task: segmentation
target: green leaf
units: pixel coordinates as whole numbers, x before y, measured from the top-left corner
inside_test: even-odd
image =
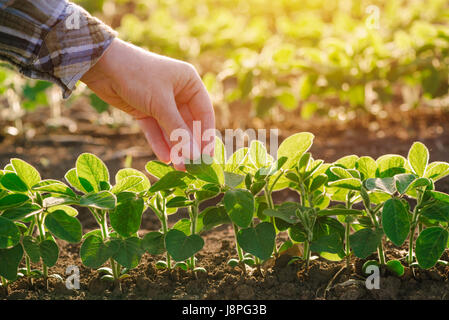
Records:
[[[405,165],[407,160],[403,156],[398,155],[387,154],[389,155],[384,155],[378,158],[376,161],[377,164],[376,177],[383,178],[392,177],[398,174],[406,172]]]
[[[30,259],[32,263],[39,263],[40,261],[41,256],[40,251],[39,242],[31,236],[24,236],[22,242],[24,248],[26,253]]]
[[[285,169],[290,169],[298,164],[299,159],[303,156],[304,153],[308,151],[311,146],[313,142],[314,136],[313,134],[306,132],[295,134],[287,138],[283,141],[279,147],[277,154],[277,158],[279,159],[282,157],[287,157],[288,159],[281,168]],[[273,188],[273,191],[280,190],[288,187],[290,183],[287,178],[283,176],[277,180],[278,176],[283,173],[278,173],[275,178],[271,179],[270,183],[269,188]],[[271,184],[277,181],[274,187]]]
[[[94,235],[101,238],[102,237],[102,233],[101,229],[96,229],[92,230],[84,234],[82,238],[84,240],[88,238],[89,236]]]
[[[440,227],[431,227],[426,229],[421,232],[416,240],[416,249],[415,251],[417,260],[420,267],[424,269],[428,269],[434,266],[437,262],[445,250],[448,238],[448,232]]]
[[[79,201],[73,198],[68,198],[60,196],[58,197],[48,197],[44,199],[43,203],[43,207],[48,208],[58,206],[66,205],[70,205],[79,204]]]
[[[152,255],[156,255],[163,254],[165,251],[165,237],[163,233],[159,232],[150,232],[146,234],[142,240],[142,248]]]
[[[239,85],[241,92],[241,98],[245,99],[250,93],[253,87],[253,76],[254,78],[253,72],[254,71],[250,70],[244,74],[242,79],[239,79]]]
[[[345,169],[337,166],[333,167],[331,167],[328,169],[340,179],[349,179],[354,177]]]
[[[300,95],[300,99],[303,100],[307,100],[310,96],[312,93],[315,86],[316,77],[315,74],[305,74],[300,78],[299,89]]]
[[[203,154],[201,163],[197,164],[193,163],[188,163],[185,165],[187,172],[206,182],[218,185],[224,185],[224,173],[223,168],[220,164],[213,163],[209,156]]]
[[[263,143],[257,140],[253,140],[250,145],[249,153],[249,157],[253,165],[258,169],[262,168],[268,165],[267,161],[267,151]]]
[[[226,212],[225,208],[222,206],[218,206],[220,207],[210,207],[202,211],[199,216],[199,219],[201,219],[203,224],[203,231],[206,231],[211,229],[217,226],[228,223],[232,223],[229,217]]]
[[[389,260],[386,265],[388,269],[400,277],[400,276],[404,275],[405,271],[405,269],[401,262],[397,260]]]
[[[81,224],[79,220],[69,215],[63,210],[57,210],[48,214],[45,219],[45,225],[50,232],[55,236],[61,239],[71,243],[77,243],[81,241],[82,235],[82,228]]]
[[[248,148],[244,147],[244,148],[239,149],[234,153],[232,155],[226,162],[225,171],[235,173],[239,172],[238,168],[244,164],[247,160],[248,156]]]
[[[334,165],[339,165],[345,168],[346,169],[354,169],[359,158],[355,155],[349,155],[341,158],[334,162]]]
[[[408,158],[409,163],[415,174],[416,173],[419,177],[423,177],[427,167],[429,159],[429,152],[426,146],[423,144],[419,142],[415,142],[409,151]]]
[[[347,215],[351,215],[358,216],[363,215],[363,211],[355,209],[337,208],[327,208],[329,209],[324,209],[317,212],[317,215],[320,216],[330,216]]]
[[[428,165],[428,166],[425,172],[424,177],[431,179],[435,182],[449,175],[449,163],[443,162],[433,162]]]
[[[188,176],[190,176],[186,173],[181,171],[171,171],[166,174],[150,187],[150,192],[155,192],[172,189],[175,188],[186,188],[189,180]]]
[[[355,178],[346,178],[344,179],[338,180],[333,182],[329,182],[328,185],[331,187],[335,187],[347,189],[356,191],[360,191],[362,184],[360,180]]]
[[[201,190],[195,192],[195,197],[197,201],[201,203],[202,202],[211,199],[215,197],[220,193],[220,189],[218,186],[210,184],[206,184],[208,185],[204,185]]]
[[[110,105],[103,100],[98,97],[95,93],[90,93],[92,94],[89,94],[90,105],[99,113],[101,113],[108,110],[109,106]]]
[[[43,240],[39,245],[40,252],[43,262],[49,267],[51,267],[55,265],[58,259],[59,255],[59,249],[56,243],[52,240]]]
[[[147,191],[151,186],[151,184],[149,180],[145,174],[137,170],[130,168],[126,168],[124,169],[120,169],[117,173],[115,177],[116,185],[120,183],[121,181],[126,179],[129,177],[133,177],[137,176],[142,178],[142,181],[138,184],[131,187],[128,187],[127,191],[140,193],[141,192]]]
[[[217,136],[216,135],[215,140],[214,155],[213,159],[214,163],[218,164],[218,165],[222,166],[223,169],[223,171],[225,166],[227,157],[226,156],[226,150],[224,145],[221,139]]]
[[[345,255],[343,248],[343,243],[341,238],[338,234],[334,233],[331,234],[322,236],[315,240],[311,243],[311,250],[317,252],[321,253],[324,252],[328,253],[337,254],[342,257],[346,256]]]
[[[307,120],[311,119],[313,115],[314,115],[318,108],[318,104],[314,102],[305,102],[307,103],[303,103],[301,109],[301,118],[305,120]]]
[[[271,257],[274,248],[275,242],[276,233],[274,228],[272,224],[267,222],[262,222],[254,228],[248,228],[239,230],[237,236],[237,240],[239,244],[243,250],[254,255],[262,260],[266,260]]]
[[[311,185],[310,183],[309,191],[311,192],[315,192],[313,191],[317,190],[327,183],[328,179],[328,176],[324,174],[319,174],[321,175],[318,175],[313,179]]]
[[[82,197],[79,202],[80,206],[90,207],[102,210],[111,210],[115,208],[117,199],[115,195],[108,191],[100,191],[100,192],[92,194],[88,194]]]
[[[11,158],[11,163],[14,168],[14,170],[20,178],[28,187],[30,190],[33,186],[41,181],[41,177],[39,173],[34,167],[22,160],[21,159],[13,158],[12,160]]]
[[[194,204],[194,201],[191,200],[183,196],[174,196],[176,197],[169,199],[171,200],[167,201],[166,206],[168,208],[175,208],[188,207]]]
[[[140,228],[144,207],[144,203],[143,199],[138,197],[134,194],[129,192],[122,192],[117,195],[117,205],[115,209],[109,213],[111,225],[115,231],[119,234],[124,237],[128,237],[137,232]]]
[[[10,208],[16,207],[21,205],[30,200],[30,199],[27,195],[23,194],[9,194],[4,197],[0,199],[0,211]]]
[[[77,173],[75,168],[71,168],[65,175],[65,178],[68,183],[74,188],[79,191],[84,193],[88,193],[89,191],[86,190],[80,182],[78,178]]]
[[[277,155],[278,159],[281,157],[287,157],[288,159],[284,165],[283,168],[289,169],[296,165],[303,154],[309,150],[313,143],[314,135],[310,133],[306,132],[297,133],[286,138],[281,144],[278,149]]]
[[[288,229],[289,238],[290,237],[293,241],[300,242],[304,242],[307,238],[307,234],[304,228],[301,224],[296,224],[292,226]]]
[[[394,177],[395,179],[396,187],[397,191],[401,194],[406,194],[409,189],[417,177],[413,174],[399,174]]]
[[[449,202],[444,202],[439,200],[435,200],[435,202],[430,203],[432,204],[427,205],[420,210],[421,215],[429,219],[436,220],[440,222],[449,222]]]
[[[66,205],[61,205],[59,206],[55,206],[47,209],[48,212],[50,213],[58,210],[62,210],[66,212],[65,213],[72,217],[76,217],[78,214],[78,210],[70,206]]]
[[[0,184],[6,189],[15,192],[27,192],[28,188],[24,181],[15,173],[11,172],[7,172],[2,176],[0,180]]]
[[[58,194],[74,198],[76,198],[76,195],[68,186],[61,182],[57,180],[43,180],[33,186],[31,190],[41,192],[46,192],[56,194]]]
[[[449,203],[449,195],[445,193],[436,191],[429,191],[429,193],[434,199],[448,203]]]
[[[132,269],[136,267],[139,263],[144,250],[142,249],[141,244],[141,240],[136,237],[132,237],[127,239],[113,240],[119,243],[119,247],[118,249],[113,256],[113,257],[117,262],[123,266],[128,269]]]
[[[162,162],[158,161],[151,161],[147,163],[145,167],[147,172],[157,178],[160,179],[168,173],[176,170],[172,167]]]
[[[242,189],[237,189],[233,190],[228,190],[225,194],[223,200],[224,205],[227,212],[233,222],[240,227],[244,228],[248,227],[252,220],[255,207],[255,202],[254,197],[249,191]]]
[[[172,229],[166,234],[165,241],[165,246],[168,253],[172,256],[175,261],[183,261],[189,258],[202,249],[204,245],[204,241],[198,234],[188,236],[180,230]]]
[[[0,249],[4,249],[15,246],[20,241],[20,237],[21,237],[20,231],[16,225],[10,220],[1,216],[0,217]]]
[[[100,182],[109,182],[109,173],[107,168],[103,161],[94,155],[89,153],[82,153],[78,158],[76,162],[76,171],[78,178],[80,182],[84,188],[83,180],[87,181],[93,188],[93,191],[97,192],[101,191]]]
[[[278,96],[277,97],[278,100],[283,107],[287,110],[295,110],[298,105],[298,103],[295,96],[290,92],[288,91],[284,91]]]
[[[91,235],[86,238],[81,247],[80,252],[82,263],[86,266],[94,269],[98,269],[100,267],[115,253],[118,248],[118,243],[110,241],[111,242],[104,243],[101,236]]]
[[[10,220],[17,221],[22,220],[34,214],[37,214],[42,209],[38,206],[33,204],[27,203],[22,206],[14,208],[8,209],[4,211],[1,217],[6,218]]]
[[[363,156],[365,157],[360,157],[356,163],[355,167],[360,172],[362,176],[362,180],[365,180],[369,178],[375,178],[377,168],[377,164],[375,160],[372,158],[368,156]]]
[[[238,261],[240,260],[234,259],[230,259],[227,263],[230,267],[234,268],[238,266],[240,262]]]
[[[396,192],[396,188],[395,179],[392,177],[388,177],[384,178],[370,178],[365,181],[364,184],[367,190],[371,191],[378,190],[385,192],[391,195],[395,193]]]
[[[369,260],[365,262],[362,267],[362,272],[366,275],[368,275],[367,270],[368,267],[370,266],[374,266],[379,267],[380,265],[378,261],[376,260]]]
[[[112,193],[117,194],[125,191],[136,192],[134,188],[138,187],[142,183],[144,179],[142,177],[138,176],[128,176],[118,181],[114,187],[111,190]]]
[[[373,231],[372,229],[361,229],[350,236],[350,244],[352,249],[357,257],[362,259],[366,259],[370,255],[377,250],[377,248],[380,243],[382,237],[382,233]]]
[[[238,174],[225,171],[224,173],[225,185],[231,188],[235,188],[239,186],[242,183],[245,178],[245,176]]]
[[[264,210],[262,214],[268,215],[266,216],[276,217],[290,224],[295,224],[299,222],[299,218],[297,217],[296,212],[300,206],[298,203],[292,202],[285,202],[274,210],[269,208]]]
[[[387,237],[397,246],[401,246],[407,238],[410,230],[409,213],[407,209],[404,205],[401,200],[397,199],[390,199],[385,202],[382,213],[382,223],[383,229]]]
[[[188,219],[184,218],[179,220],[173,225],[172,229],[175,229],[181,231],[186,235],[190,235],[191,233],[191,221]]]
[[[21,244],[18,244],[12,248],[8,249],[0,249],[0,275],[10,281],[13,281],[17,279],[18,268],[22,260],[23,254],[23,249]]]

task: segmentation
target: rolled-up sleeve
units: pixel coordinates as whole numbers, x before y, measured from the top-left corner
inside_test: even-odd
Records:
[[[66,99],[74,89],[77,82],[100,58],[117,34],[113,30],[80,7],[65,0],[0,0],[0,58],[16,66],[22,74],[31,78],[51,81],[59,85],[63,90],[63,95]]]

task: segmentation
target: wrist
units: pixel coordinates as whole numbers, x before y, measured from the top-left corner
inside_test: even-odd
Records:
[[[119,72],[116,68],[120,67],[118,61],[121,60],[116,58],[119,56],[123,46],[125,45],[124,42],[115,37],[109,46],[95,64],[84,74],[80,80],[88,86],[93,83],[99,80],[112,79],[117,72]]]

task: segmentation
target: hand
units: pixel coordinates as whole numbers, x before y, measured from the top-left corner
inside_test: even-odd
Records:
[[[179,161],[179,154],[174,150],[180,147],[177,141],[170,141],[170,136],[175,129],[183,129],[189,141],[181,141],[190,152],[183,157],[193,159],[199,157],[201,152],[213,156],[213,148],[214,136],[209,134],[208,138],[202,135],[206,132],[214,132],[215,126],[214,110],[206,89],[194,67],[188,63],[162,56],[149,52],[115,38],[113,42],[100,59],[81,79],[90,89],[106,102],[132,115],[138,122],[156,156],[165,163],[173,162],[176,169],[181,170],[185,169],[184,163]],[[193,121],[201,121],[201,132],[196,132],[193,139]]]

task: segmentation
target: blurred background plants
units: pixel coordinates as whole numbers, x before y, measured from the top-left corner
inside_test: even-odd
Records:
[[[445,0],[278,0],[182,0],[77,0],[76,2],[117,30],[121,38],[154,52],[188,61],[197,67],[211,95],[218,114],[218,128],[229,126],[232,106],[243,106],[250,110],[250,116],[274,120],[286,112],[297,112],[302,120],[318,116],[350,120],[365,112],[381,118],[388,117],[388,110],[405,110],[419,106],[428,107],[446,107],[449,103],[448,89],[449,39],[449,3]],[[51,106],[52,119],[61,119],[61,106],[69,105],[81,98],[102,114],[98,121],[116,125],[131,122],[123,114],[112,110],[81,84],[69,101],[62,101],[59,91],[45,82],[26,80],[3,65],[0,69],[0,113],[3,119],[15,122],[14,127],[20,131],[20,119],[23,114],[40,106]]]

